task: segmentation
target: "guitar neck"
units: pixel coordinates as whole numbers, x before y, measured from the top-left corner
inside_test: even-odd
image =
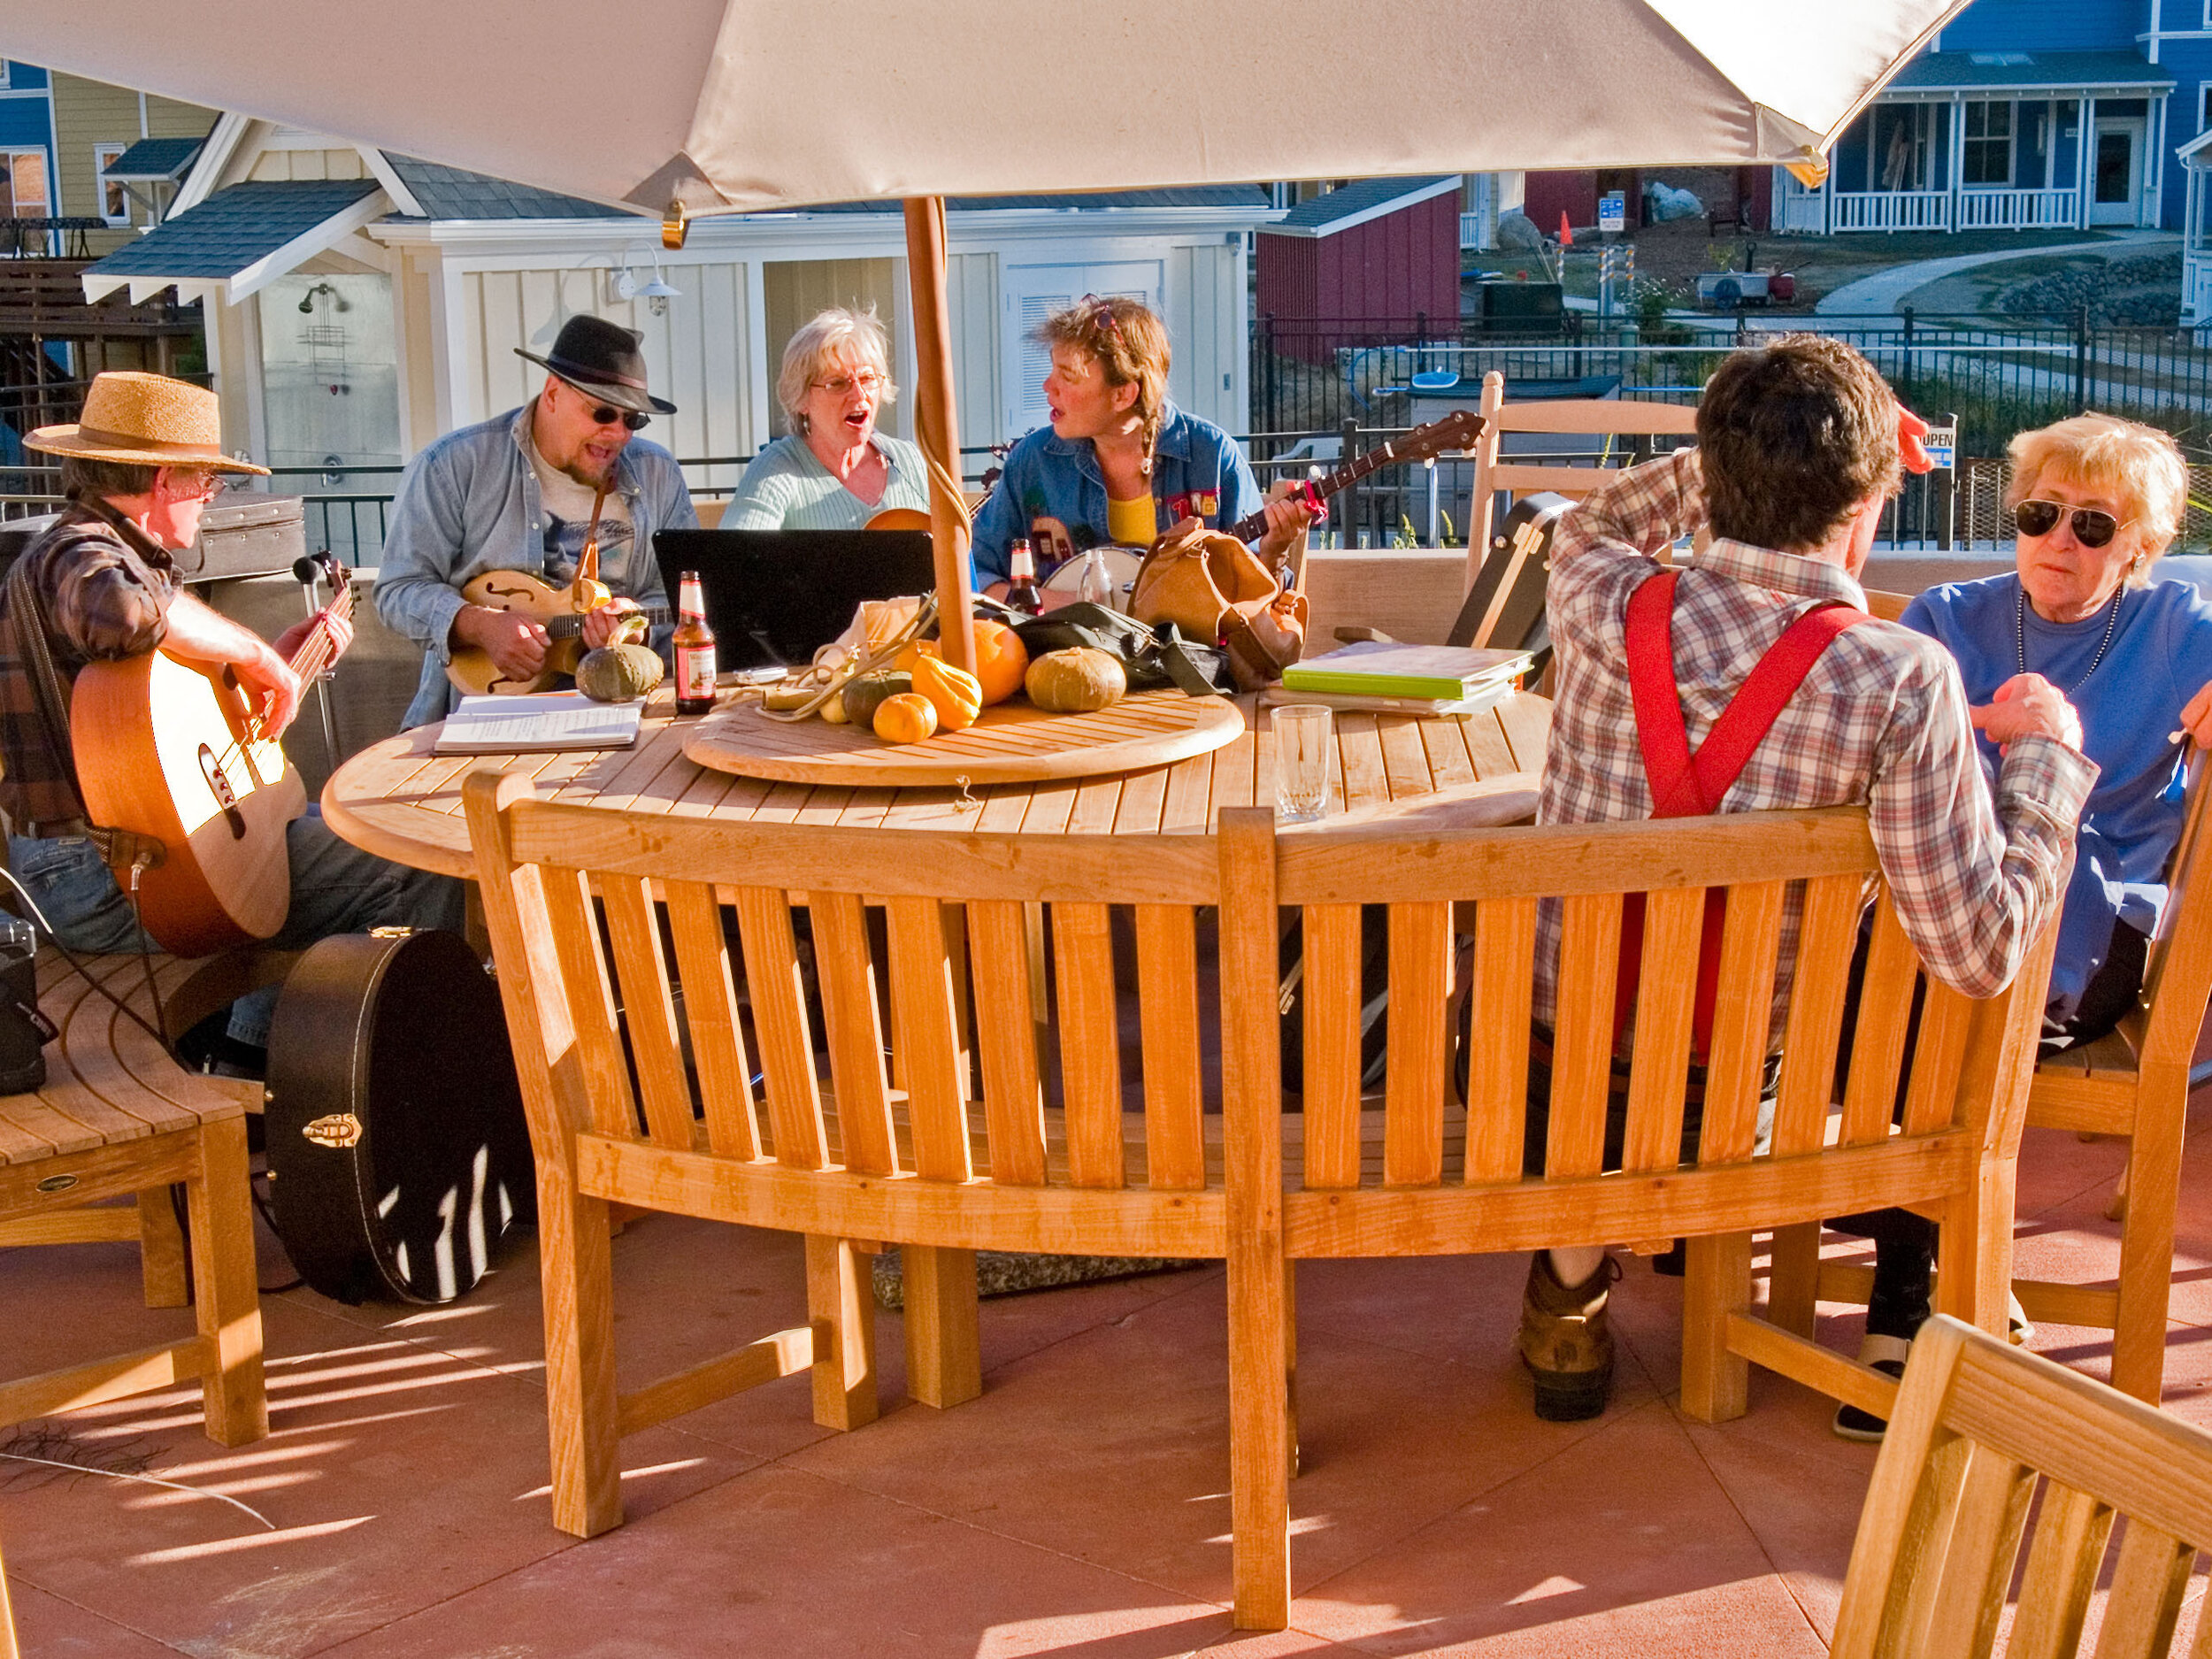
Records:
[[[544,618],[541,624],[551,639],[574,638],[580,636],[585,618],[584,614],[567,612]],[[674,612],[666,607],[646,607],[641,613],[651,626],[658,626],[674,620]]]
[[[1402,442],[1397,444],[1386,443],[1311,482],[1310,499],[1325,500],[1386,466],[1426,458],[1436,452],[1434,446]],[[1241,541],[1250,541],[1266,530],[1266,517],[1263,510],[1248,515],[1232,526],[1227,533]]]
[[[327,606],[315,626],[290,660],[289,665],[303,684],[318,677],[334,663],[336,655],[328,625],[330,620],[347,620],[355,607],[350,582],[339,585],[331,603]]]

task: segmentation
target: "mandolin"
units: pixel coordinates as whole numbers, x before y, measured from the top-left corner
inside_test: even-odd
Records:
[[[465,586],[462,597],[470,604],[525,615],[543,627],[551,640],[541,673],[526,681],[507,679],[481,648],[464,647],[453,650],[446,672],[452,684],[469,695],[530,693],[549,689],[561,675],[572,674],[585,650],[580,635],[585,616],[606,600],[606,590],[597,583],[580,610],[573,585],[557,588],[518,570],[498,570],[483,573]],[[649,626],[672,621],[672,611],[655,606],[641,612]]]
[[[81,791],[91,822],[160,844],[163,856],[140,872],[138,897],[143,925],[165,950],[180,956],[201,956],[274,935],[284,923],[291,897],[285,826],[306,809],[304,787],[228,666],[212,671],[157,649],[127,658],[90,663],[78,672],[71,697],[72,744]],[[352,614],[352,590],[346,573],[326,555],[319,560],[334,595],[288,663],[305,686],[320,677],[338,655],[328,625]]]

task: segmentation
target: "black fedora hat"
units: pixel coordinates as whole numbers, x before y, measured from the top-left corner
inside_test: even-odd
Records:
[[[561,379],[620,408],[635,411],[677,412],[677,406],[649,393],[645,362],[640,349],[642,334],[593,315],[580,314],[571,317],[562,326],[549,353],[542,356],[518,346],[516,354],[544,367]]]

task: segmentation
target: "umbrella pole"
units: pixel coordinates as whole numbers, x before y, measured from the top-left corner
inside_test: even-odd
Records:
[[[916,345],[916,436],[930,471],[930,511],[943,654],[951,664],[973,672],[977,659],[973,634],[967,514],[959,495],[960,478],[946,283],[947,257],[945,211],[942,196],[907,198],[904,210],[914,338]]]

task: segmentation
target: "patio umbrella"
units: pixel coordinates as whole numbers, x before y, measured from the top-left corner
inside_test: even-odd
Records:
[[[1909,58],[1968,0],[912,0],[880,7],[766,0],[657,0],[630,9],[561,0],[218,0],[181,22],[173,0],[104,0],[96,7],[11,5],[7,42],[13,57],[663,216],[679,235],[683,217],[866,198],[906,197],[918,359],[917,433],[931,459],[941,595],[954,617],[967,589],[964,518],[958,503],[943,262],[942,196],[1145,188],[1352,175],[1665,165],[1792,164],[1816,180],[1825,148]],[[965,662],[970,642],[953,630],[947,653]]]

